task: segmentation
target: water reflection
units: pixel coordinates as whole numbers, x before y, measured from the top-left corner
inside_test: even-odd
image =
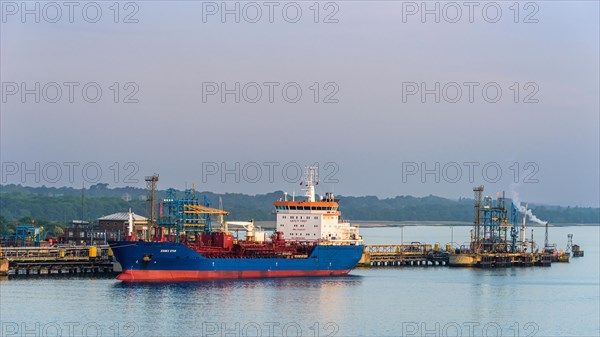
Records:
[[[124,317],[138,317],[141,310],[148,317],[169,317],[170,323],[159,320],[146,323],[145,328],[151,331],[160,331],[168,327],[175,334],[190,335],[192,330],[199,333],[207,327],[202,324],[226,322],[239,323],[243,326],[253,323],[261,325],[267,322],[279,322],[290,323],[290,316],[294,322],[302,322],[304,331],[309,331],[309,322],[325,325],[329,322],[343,322],[349,308],[356,299],[351,295],[363,285],[364,276],[356,275],[349,275],[344,277],[324,278],[316,277],[230,280],[170,283],[127,283],[115,282],[110,288],[110,297],[121,302]]]
[[[103,335],[114,335],[107,329],[115,323],[135,322],[139,327],[137,335],[173,336],[208,335],[207,327],[222,329],[217,335],[225,335],[223,328],[240,327],[233,335],[241,337],[244,327],[263,326],[262,336],[270,335],[264,324],[275,323],[282,325],[298,323],[305,337],[317,335],[311,328],[318,322],[319,336],[327,334],[323,327],[330,321],[340,327],[337,336],[358,335],[401,335],[403,322],[425,322],[429,328],[438,321],[442,326],[447,323],[477,322],[483,324],[496,321],[503,329],[503,336],[516,334],[508,328],[519,322],[522,336],[524,323],[533,322],[539,326],[538,336],[556,335],[562,332],[577,335],[597,335],[600,325],[600,283],[599,228],[553,228],[560,238],[573,231],[577,242],[586,250],[586,256],[565,264],[555,264],[546,268],[471,269],[440,267],[402,267],[355,269],[350,276],[327,278],[250,279],[180,283],[122,283],[113,277],[68,275],[21,277],[0,280],[0,315],[4,321],[52,322],[97,322],[105,328]],[[448,233],[447,228],[414,228],[414,232],[430,236],[426,241],[442,240]],[[382,238],[389,236],[388,229],[375,229]],[[406,237],[415,234],[405,231],[405,241],[413,239]],[[461,234],[455,227],[454,240]],[[439,234],[429,233],[438,230]]]
[[[175,289],[179,291],[186,291],[202,289],[214,290],[215,289],[241,289],[276,288],[319,288],[332,286],[337,287],[354,286],[359,285],[362,281],[363,275],[350,275],[335,277],[302,277],[286,278],[252,279],[217,280],[190,282],[166,282],[144,283],[116,282],[112,288],[123,289],[143,289],[155,291],[161,291],[165,289]]]

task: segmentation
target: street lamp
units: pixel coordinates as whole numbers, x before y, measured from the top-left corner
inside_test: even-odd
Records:
[[[401,244],[403,244],[403,230],[404,226],[400,226],[401,230]]]

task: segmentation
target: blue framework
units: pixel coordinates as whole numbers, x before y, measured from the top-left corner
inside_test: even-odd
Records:
[[[176,190],[169,188],[166,192],[166,198],[162,200],[164,215],[159,220],[159,225],[168,228],[169,234],[172,228],[175,228],[178,239],[183,232],[190,233],[210,233],[212,230],[212,224],[210,214],[202,214],[186,212],[187,205],[204,206],[209,207],[210,204],[206,196],[204,196],[202,205],[197,198],[195,189],[185,189],[183,198],[178,199]]]
[[[481,210],[481,220],[482,234],[481,241],[483,250],[488,252],[495,251],[504,251],[517,252],[517,239],[519,235],[519,220],[518,212],[515,206],[511,202],[510,219],[509,213],[506,207],[506,199],[504,194],[494,199],[488,196],[483,199]],[[510,227],[510,242],[508,238],[508,230]]]

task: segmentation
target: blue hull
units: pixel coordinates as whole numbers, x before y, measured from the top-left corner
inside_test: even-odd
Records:
[[[165,281],[267,277],[316,276],[345,275],[356,266],[362,255],[363,251],[363,245],[317,245],[307,258],[207,258],[186,246],[179,243],[165,242],[143,242],[120,241],[109,243],[117,260],[121,265],[124,272],[117,277],[123,281]]]

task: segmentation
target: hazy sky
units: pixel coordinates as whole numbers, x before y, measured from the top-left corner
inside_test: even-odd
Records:
[[[472,196],[472,186],[482,184],[488,192],[518,190],[521,200],[564,205],[600,206],[599,6],[597,1],[537,1],[515,7],[513,2],[477,2],[473,8],[462,3],[427,2],[428,8],[420,8],[421,2],[382,1],[292,2],[227,2],[228,8],[220,8],[221,2],[179,1],[135,1],[112,8],[113,2],[76,2],[71,19],[68,4],[56,2],[62,11],[46,2],[28,2],[29,8],[20,8],[21,2],[2,2],[0,57],[2,90],[0,138],[3,183],[56,186],[81,186],[81,180],[144,187],[143,176],[159,172],[159,188],[192,186],[217,192],[262,193],[280,189],[301,194],[296,167],[316,162],[321,166],[319,191],[331,190],[344,195],[438,195],[448,197]],[[234,13],[221,16],[223,9],[234,9],[239,6],[239,24]],[[40,5],[37,24],[34,5]],[[95,99],[98,86],[103,94]]]

